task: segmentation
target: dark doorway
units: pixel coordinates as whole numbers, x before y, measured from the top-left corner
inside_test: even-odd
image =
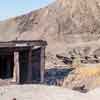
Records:
[[[28,79],[28,75],[29,65],[29,50],[22,50],[24,51],[20,51],[19,54],[19,58],[20,72],[20,82],[21,84],[26,83],[27,83]],[[41,48],[36,49],[32,50],[32,53],[31,58],[32,56],[31,61],[32,65],[32,69],[30,73],[32,73],[31,81],[35,83],[35,82],[39,82],[40,80],[40,73],[41,69],[40,64],[41,59],[40,61]]]
[[[32,52],[32,80],[37,82],[40,81],[40,77],[41,67],[40,65],[41,59],[40,60],[41,56],[40,58],[41,52],[41,48],[37,48],[39,49],[34,49]]]
[[[7,54],[0,54],[0,78],[5,79],[12,78],[13,76],[14,60],[14,54],[13,53],[9,53]]]
[[[19,54],[19,59],[20,73],[20,83],[22,84],[27,82],[28,68],[28,50],[22,50],[24,51],[20,51]]]

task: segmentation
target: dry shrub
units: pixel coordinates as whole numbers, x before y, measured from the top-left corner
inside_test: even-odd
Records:
[[[72,88],[75,87],[79,87],[83,85],[84,85],[88,88],[86,89],[92,89],[97,87],[100,86],[100,65],[96,65],[91,67],[90,65],[85,66],[84,64],[84,67],[81,67],[79,64],[79,67],[72,71],[69,75],[69,76],[64,79],[63,86],[66,87]]]
[[[89,77],[96,76],[100,75],[100,67],[81,67],[79,68],[78,68],[75,70],[76,72],[77,73],[81,76],[79,77],[84,76],[89,76],[87,77],[91,76]]]

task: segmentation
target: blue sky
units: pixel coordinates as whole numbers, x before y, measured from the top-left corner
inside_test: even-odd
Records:
[[[41,7],[45,6],[54,1],[55,0],[0,0],[0,20],[4,20],[8,18],[20,15],[31,11],[35,9],[41,8]]]

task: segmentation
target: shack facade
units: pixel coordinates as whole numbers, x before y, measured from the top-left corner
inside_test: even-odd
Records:
[[[43,82],[44,80],[45,61],[45,48],[47,44],[46,41],[38,40],[36,41],[12,41],[4,42],[0,42],[0,78],[3,79],[11,79],[17,83],[19,84],[30,83],[39,82]]]

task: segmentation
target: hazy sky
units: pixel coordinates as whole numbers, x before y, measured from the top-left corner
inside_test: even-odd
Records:
[[[55,0],[0,0],[0,20],[2,20],[6,19],[10,17],[16,16],[26,13],[35,9],[40,8],[46,5],[49,5],[47,4],[51,2]]]

